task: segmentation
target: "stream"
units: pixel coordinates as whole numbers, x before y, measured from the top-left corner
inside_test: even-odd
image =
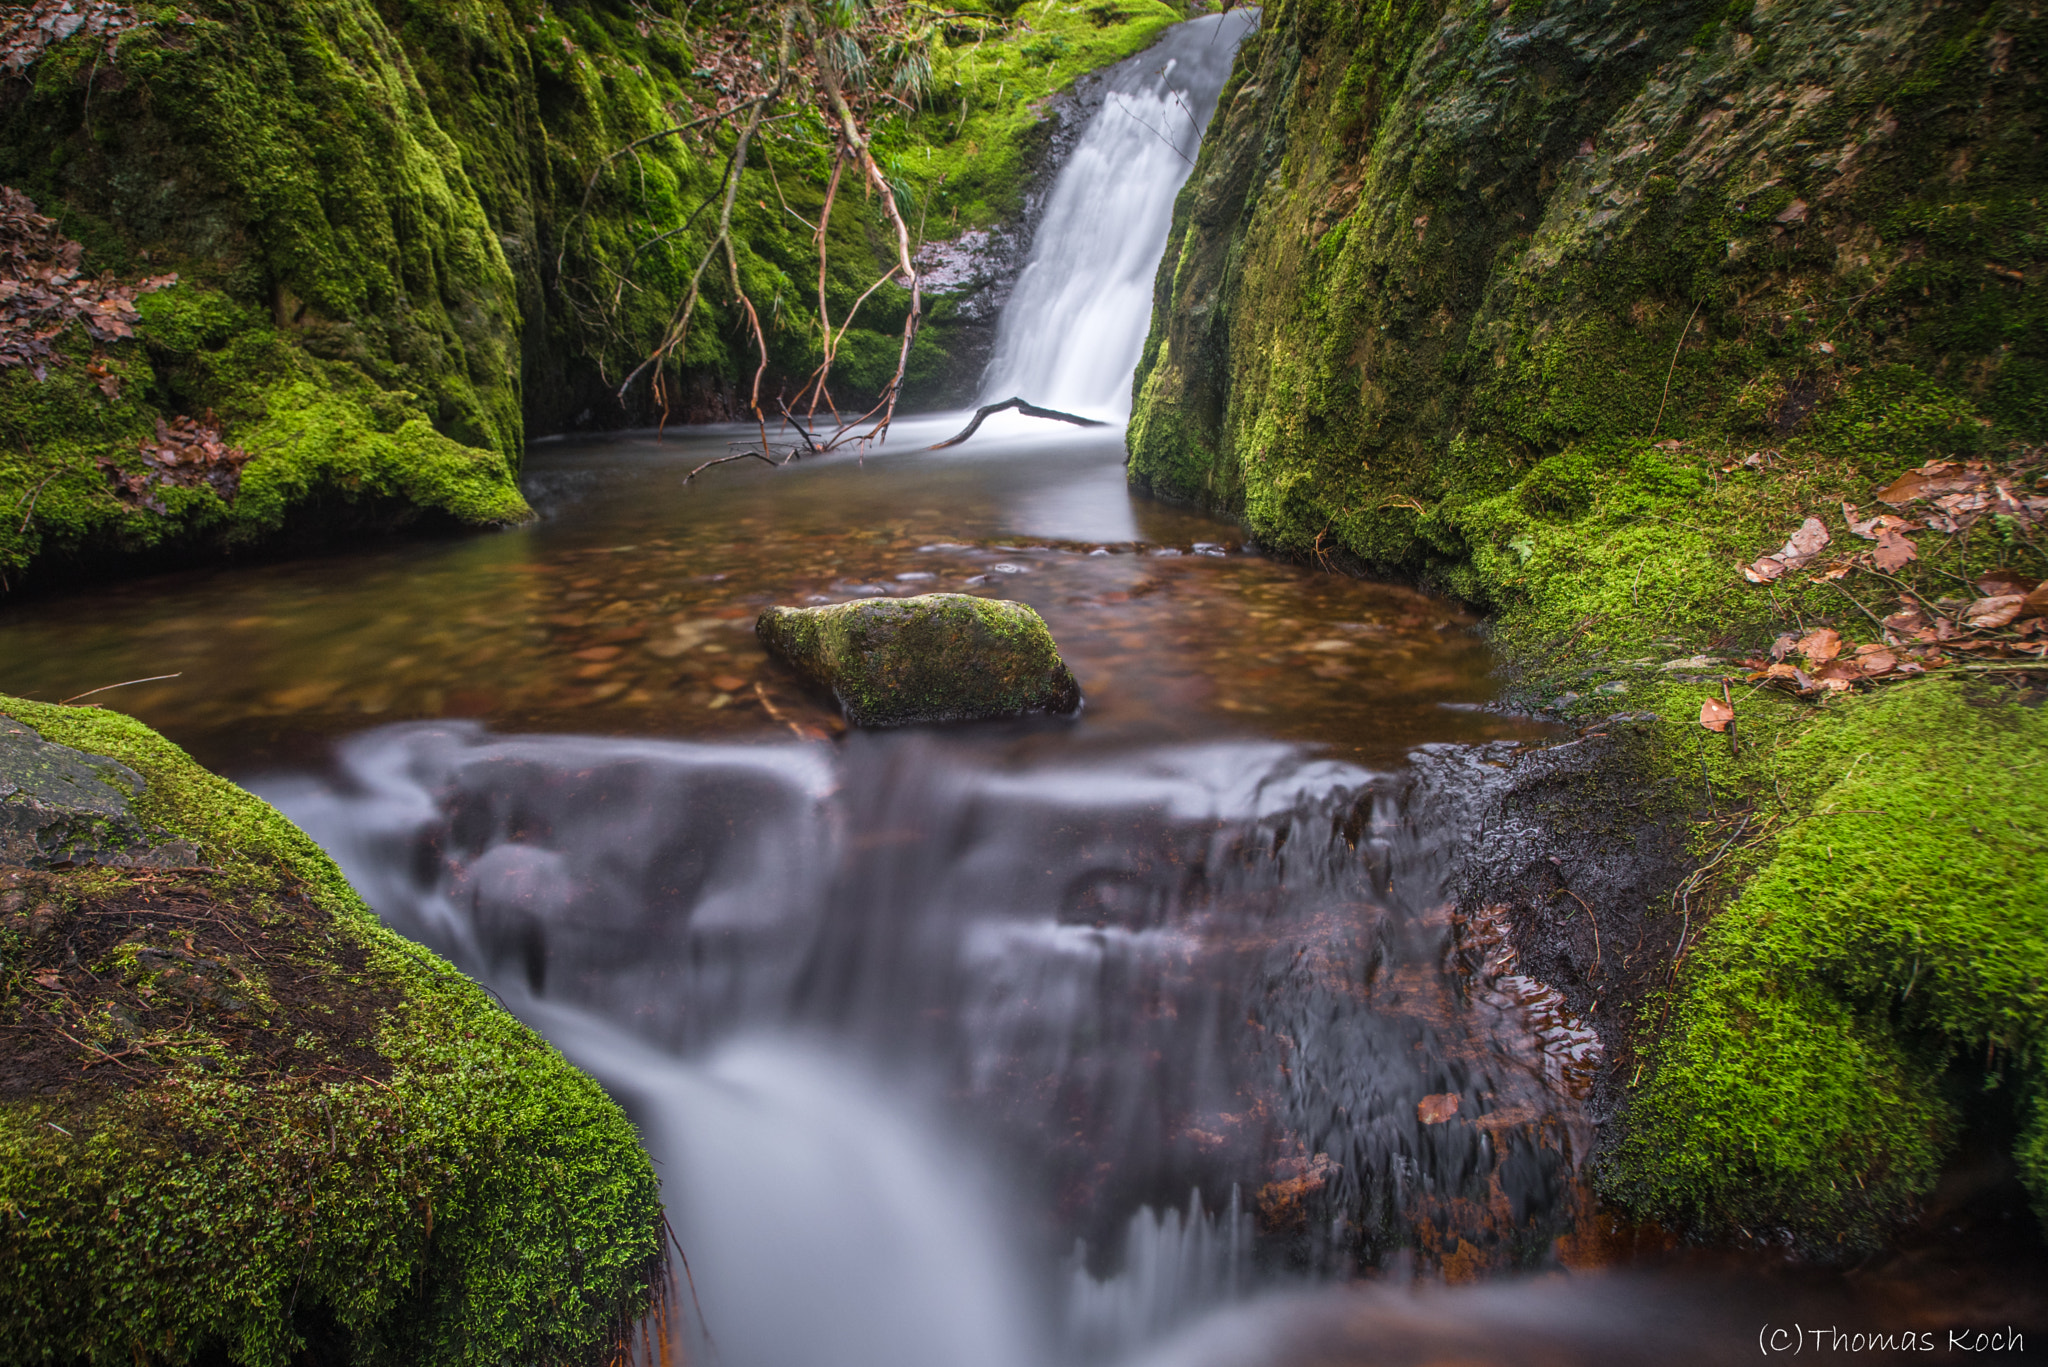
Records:
[[[1131,494],[1120,435],[998,417],[960,449],[928,452],[963,416],[906,417],[882,446],[771,470],[748,461],[683,478],[751,433],[723,427],[534,443],[523,479],[540,521],[503,534],[380,543],[330,557],[196,569],[8,605],[0,617],[0,690],[55,701],[123,680],[176,674],[105,696],[278,805],[326,847],[386,923],[456,960],[620,1099],[643,1129],[701,1300],[675,1332],[688,1360],[751,1367],[1388,1362],[1722,1362],[1754,1349],[1758,1326],[1806,1312],[1883,1319],[1869,1294],[1829,1281],[1790,1288],[1724,1262],[1628,1272],[1626,1250],[1601,1243],[1581,1168],[1595,1138],[1587,1100],[1602,1048],[1550,987],[1517,972],[1505,925],[1456,914],[1458,861],[1511,757],[1561,733],[1494,706],[1493,660],[1475,616],[1444,598],[1264,558],[1234,526]],[[1126,65],[1060,181],[999,339],[989,395],[1122,417],[1168,214],[1244,23],[1242,14],[1190,22]],[[855,733],[760,651],[751,628],[760,608],[941,591],[1018,598],[1044,614],[1084,690],[1079,717]],[[1915,1305],[1887,1282],[1892,1322]]]

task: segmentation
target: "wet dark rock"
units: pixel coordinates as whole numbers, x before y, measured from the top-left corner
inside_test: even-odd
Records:
[[[1665,987],[1684,923],[1674,912],[1672,890],[1695,863],[1686,850],[1691,823],[1714,799],[1706,788],[1678,782],[1653,756],[1660,720],[1653,712],[1616,713],[1585,727],[1578,739],[1527,750],[1505,750],[1459,876],[1461,911],[1470,916],[1488,905],[1504,909],[1521,971],[1559,990],[1571,1015],[1591,1023],[1601,1038],[1609,1065],[1596,1080],[1591,1113],[1603,1124],[1616,1112],[1635,1060],[1637,1009],[1647,994]]]
[[[814,685],[831,692],[852,724],[875,727],[1006,717],[1034,713],[1072,714],[1080,705],[1079,684],[1061,659],[1045,621],[1027,604],[956,594],[934,594],[898,599],[874,599],[823,607],[766,609],[757,620],[757,634],[768,651]]]
[[[130,803],[147,789],[146,780],[125,765],[43,740],[36,731],[0,714],[0,863],[39,868],[68,862],[151,867],[180,867],[196,862],[196,851],[188,842],[162,839],[135,816]]]

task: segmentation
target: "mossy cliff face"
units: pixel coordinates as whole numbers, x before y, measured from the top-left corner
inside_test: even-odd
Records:
[[[1472,551],[1466,507],[1525,480],[1537,464],[1565,448],[1714,433],[1767,444],[1825,419],[1831,396],[1905,365],[1965,410],[2029,435],[2048,430],[2048,315],[2040,289],[2044,94],[2036,81],[2048,22],[2026,6],[1797,3],[1663,6],[1417,3],[1366,8],[1294,0],[1268,8],[1265,31],[1249,43],[1175,216],[1131,434],[1133,477],[1163,492],[1235,510],[1273,547],[1306,553],[1317,541],[1377,565],[1457,567]]]
[[[175,272],[180,283],[143,297],[133,340],[95,341],[75,325],[57,339],[63,360],[43,373],[0,365],[0,503],[0,591],[33,563],[90,568],[140,553],[222,550],[427,518],[489,526],[531,516],[513,480],[525,435],[580,427],[741,416],[757,359],[720,273],[664,386],[614,392],[662,337],[716,218],[698,211],[719,185],[736,130],[700,120],[728,96],[731,33],[750,22],[745,7],[425,0],[200,0],[99,10],[0,80],[0,176],[83,245],[86,272],[126,280]],[[1013,217],[1043,153],[1042,100],[1091,67],[1129,55],[1179,14],[1160,0],[1059,6],[1009,27],[970,4],[935,37],[930,102],[875,119],[869,130],[906,218],[934,238]],[[735,205],[739,276],[764,321],[770,353],[764,404],[801,383],[822,357],[813,233],[830,170],[829,137],[818,111],[795,106],[762,130]],[[888,282],[847,315],[895,257],[881,212],[850,180],[829,221],[825,290],[841,339],[833,394],[864,406],[893,373],[909,293]],[[142,454],[162,422],[213,421],[223,443],[249,455],[236,490],[169,481]],[[967,397],[971,368],[952,363],[955,301],[938,292],[907,370],[907,403]],[[46,18],[44,7],[0,9],[0,27]],[[148,487],[122,498],[113,481],[126,475]]]
[[[145,727],[117,714],[0,699],[13,749],[35,748],[40,776],[71,750],[108,758],[69,765],[108,777],[117,836],[85,859],[73,844],[0,869],[0,1005],[13,1041],[0,1080],[0,1355],[6,1362],[285,1364],[311,1345],[322,1362],[605,1363],[666,1275],[658,1186],[631,1124],[602,1092],[459,973],[379,927],[323,853],[266,804],[206,772]]]
[[[1368,7],[1282,0],[1246,47],[1176,213],[1130,427],[1131,478],[1154,491],[1235,513],[1275,551],[1428,579],[1490,609],[1521,698],[1587,722],[1623,706],[1641,715],[1647,740],[1617,752],[1656,793],[1632,818],[1694,823],[1692,878],[1614,912],[1609,932],[1667,914],[1677,971],[1643,975],[1609,1053],[1628,1060],[1604,1168],[1607,1191],[1639,1213],[1720,1237],[1790,1241],[1817,1252],[1866,1247],[1924,1196],[1964,1125],[2011,1126],[2015,1164],[2048,1219],[2041,889],[2048,881],[2029,776],[2048,758],[2031,674],[1964,676],[1805,703],[1735,683],[1740,747],[1698,725],[1700,705],[1778,632],[1827,625],[1874,644],[1906,587],[1935,599],[2002,567],[2048,577],[2038,529],[2008,516],[1920,542],[1921,562],[1886,579],[1865,563],[1750,584],[1739,570],[1812,516],[1853,549],[1842,511],[1928,458],[1982,457],[2027,493],[2040,472],[2028,449],[2048,435],[2048,214],[2043,197],[2048,17],[2015,4],[1458,5],[1431,2]],[[1583,981],[1560,984],[1614,1011],[1620,988],[1588,943]]]

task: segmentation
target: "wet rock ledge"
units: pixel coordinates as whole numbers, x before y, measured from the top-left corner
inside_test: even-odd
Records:
[[[457,971],[380,927],[323,852],[268,805],[208,772],[130,717],[0,698],[0,1134],[0,1340],[10,1361],[286,1364],[289,1360],[610,1362],[623,1335],[667,1285],[658,1186],[629,1121],[598,1088]]]

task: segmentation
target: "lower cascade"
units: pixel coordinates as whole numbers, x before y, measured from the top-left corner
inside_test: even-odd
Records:
[[[646,1130],[714,1341],[732,1363],[1090,1362],[1121,1357],[1292,1272],[1253,1253],[1252,1228],[1293,1229],[1299,1267],[1391,1256],[1418,1219],[1451,1238],[1543,1237],[1569,1211],[1580,1091],[1543,1015],[1496,991],[1476,1012],[1461,1004],[1473,975],[1446,910],[1461,814],[1486,793],[1485,769],[1457,750],[1406,773],[1377,773],[1274,743],[1170,746],[1017,765],[989,738],[931,732],[849,737],[840,748],[494,736],[477,726],[417,723],[347,741],[333,781],[275,780],[260,789],[326,846],[389,922],[493,982],[508,1004],[624,1100]],[[1456,1095],[1467,1125],[1438,1123],[1430,1099]]]

